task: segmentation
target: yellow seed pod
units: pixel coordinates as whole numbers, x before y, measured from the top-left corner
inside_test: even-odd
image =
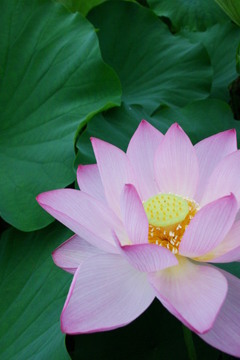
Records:
[[[187,200],[179,196],[172,194],[166,194],[162,193],[150,198],[145,202],[143,204],[149,223],[150,224],[155,226],[166,227],[183,221],[187,215],[189,211],[189,206]]]

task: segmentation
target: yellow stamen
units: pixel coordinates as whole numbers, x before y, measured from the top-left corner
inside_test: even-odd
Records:
[[[193,218],[198,209],[197,205],[194,201],[172,194],[159,194],[145,201],[143,204],[149,223],[149,231],[148,238],[149,242],[166,248],[175,254],[178,254],[178,249],[183,235],[192,218]]]

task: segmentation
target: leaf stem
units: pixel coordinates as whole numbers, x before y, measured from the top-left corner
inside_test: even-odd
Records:
[[[183,325],[183,330],[184,338],[188,353],[188,356],[190,360],[197,360],[197,357],[195,348],[192,336],[192,332],[188,328]]]

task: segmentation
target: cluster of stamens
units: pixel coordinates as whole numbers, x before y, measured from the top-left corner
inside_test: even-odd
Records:
[[[191,200],[183,198],[173,194],[159,194],[148,200],[143,204],[149,221],[149,230],[148,237],[149,243],[158,244],[156,245],[162,246],[170,250],[173,254],[178,254],[179,250],[179,246],[184,233],[191,220],[197,212],[198,208],[197,204]]]

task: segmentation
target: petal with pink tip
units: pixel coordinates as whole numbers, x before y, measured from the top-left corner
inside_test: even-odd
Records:
[[[83,192],[87,193],[92,196],[105,203],[106,201],[104,190],[101,179],[97,164],[92,164],[90,165],[79,165],[77,171],[77,179],[79,187]]]
[[[236,221],[238,222],[235,222],[230,230],[222,242],[215,248],[210,252],[203,256],[196,259],[199,261],[206,261],[216,263],[232,262],[237,261],[240,259],[240,221]]]
[[[169,192],[191,198],[194,198],[198,180],[198,162],[194,147],[188,137],[178,124],[173,124],[167,132],[156,153],[155,160],[155,176],[161,192],[165,193]]]
[[[93,246],[89,243],[77,235],[74,235],[69,239],[59,246],[52,254],[53,259],[55,264],[64,270],[71,273],[75,273],[80,264],[89,257],[95,255],[102,253],[97,247]]]
[[[146,200],[151,197],[158,193],[158,188],[155,180],[154,171],[154,159],[156,151],[159,145],[164,137],[160,131],[155,128],[146,121],[142,120],[139,126],[130,141],[127,151],[127,155],[130,160],[137,178],[138,179],[138,183],[140,195],[142,200]]]
[[[236,151],[225,157],[217,166],[210,177],[205,189],[200,205],[202,206],[218,198],[228,194],[232,192],[236,197],[239,205],[240,203],[240,151]]]
[[[134,186],[130,184],[124,185],[124,188],[121,197],[121,206],[123,221],[126,230],[129,238],[131,242],[135,244],[144,243],[148,243],[148,230],[149,226],[147,216],[144,209],[140,198]]]
[[[116,252],[117,250],[115,243],[112,237],[112,229],[114,229],[121,241],[124,232],[122,223],[120,221],[113,212],[98,200],[81,191],[70,189],[63,189],[51,191],[38,195],[37,200],[44,209],[59,221],[93,245],[105,251]]]
[[[199,202],[201,199],[208,180],[214,169],[223,158],[227,155],[237,150],[236,131],[233,129],[216,134],[201,141],[195,145],[195,148],[198,160],[199,166],[199,180],[195,200]]]
[[[189,261],[185,258],[178,256],[179,265],[154,273],[148,275],[150,281],[156,292],[156,295],[166,308],[187,326],[192,330],[201,334],[211,329],[221,307],[225,299],[227,291],[227,282],[224,276],[218,270],[211,266],[207,265],[198,265]]]
[[[139,244],[137,245],[126,245],[121,248],[125,257],[130,263],[133,266],[138,270],[144,272],[155,272],[178,264],[178,260],[177,260],[176,256],[167,249],[154,244]]]
[[[198,257],[206,254],[216,247],[222,241],[233,225],[237,212],[237,202],[233,194],[223,197],[207,205],[200,209],[191,221],[184,234],[179,247],[179,254],[189,257]]]
[[[98,139],[92,138],[92,143],[100,174],[104,188],[106,197],[109,204],[111,208],[115,211],[117,215],[121,216],[120,201],[121,193],[123,189],[124,184],[129,183],[136,184],[134,174],[129,160],[124,152],[113,145]]]
[[[200,336],[202,339],[212,346],[233,356],[240,357],[240,295],[240,280],[234,276],[222,270],[221,271],[226,278],[228,282],[228,291],[226,299],[223,305],[211,330],[205,334]]]
[[[119,255],[108,254],[91,257],[81,265],[75,274],[73,282],[61,316],[61,327],[63,332],[70,334],[87,333],[108,330],[120,327],[129,323],[139,316],[151,303],[154,298],[154,293],[147,280],[146,274],[139,272],[129,265],[127,261]]]

